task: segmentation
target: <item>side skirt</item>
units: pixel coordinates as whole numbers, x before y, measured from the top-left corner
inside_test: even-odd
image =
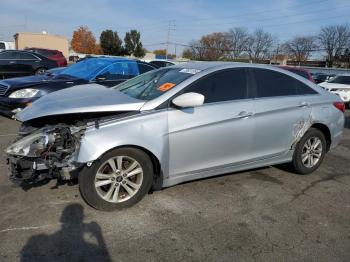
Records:
[[[170,175],[168,178],[163,180],[163,187],[169,187],[183,182],[215,176],[222,174],[222,175],[234,172],[246,170],[267,166],[285,163],[292,161],[293,151],[291,150],[284,154],[284,155],[267,159],[259,160],[251,162],[240,164],[233,164],[212,168],[214,169],[208,169],[204,170],[196,171],[189,173],[180,174],[175,176]]]

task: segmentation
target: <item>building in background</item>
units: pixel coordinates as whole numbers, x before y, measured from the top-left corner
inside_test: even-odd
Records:
[[[68,40],[66,37],[54,35],[47,34],[46,32],[38,33],[23,32],[19,32],[14,35],[16,49],[23,50],[21,49],[30,48],[41,48],[57,50],[61,51],[66,58],[68,58],[69,54],[68,50],[69,46]]]

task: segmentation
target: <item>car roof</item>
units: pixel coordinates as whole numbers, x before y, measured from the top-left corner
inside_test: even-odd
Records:
[[[276,71],[282,70],[277,67],[272,65],[260,64],[250,63],[232,62],[212,61],[192,61],[190,62],[184,63],[180,63],[173,66],[172,65],[173,68],[194,69],[202,71],[204,71],[217,68],[217,69],[226,68],[231,68],[246,67],[255,68],[270,69]]]
[[[92,60],[97,60],[97,59],[99,60],[108,61],[112,63],[117,62],[129,61],[132,62],[137,62],[136,60],[122,57],[90,57],[87,59]]]

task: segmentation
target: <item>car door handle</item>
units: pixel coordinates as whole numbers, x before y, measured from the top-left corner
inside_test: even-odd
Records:
[[[254,113],[250,112],[242,111],[238,114],[237,118],[246,118],[254,115],[252,114]]]
[[[301,102],[299,105],[299,107],[308,107],[311,105],[309,103],[305,102]]]
[[[8,63],[13,64],[17,63],[15,62],[17,61],[11,61]]]

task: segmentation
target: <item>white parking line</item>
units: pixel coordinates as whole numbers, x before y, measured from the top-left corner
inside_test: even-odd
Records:
[[[19,134],[0,134],[0,137],[12,136],[16,136]]]

